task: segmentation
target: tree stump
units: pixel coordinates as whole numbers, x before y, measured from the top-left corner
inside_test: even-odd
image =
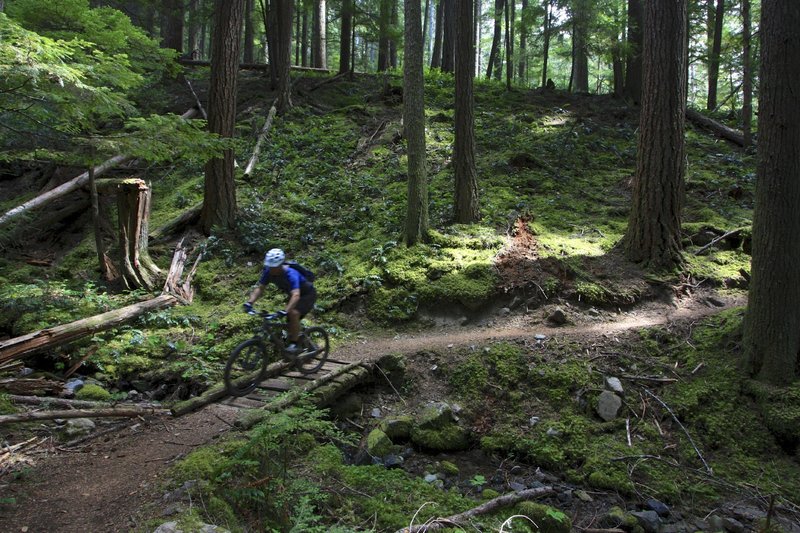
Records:
[[[151,291],[155,287],[154,277],[162,272],[150,258],[148,250],[148,242],[151,190],[142,179],[127,179],[117,184],[117,195],[119,226],[120,269],[124,282],[128,288],[143,288]]]

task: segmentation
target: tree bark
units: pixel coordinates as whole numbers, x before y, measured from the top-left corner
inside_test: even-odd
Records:
[[[478,200],[477,171],[475,161],[474,106],[473,88],[475,55],[472,28],[473,0],[458,0],[456,8],[456,61],[455,84],[455,132],[454,155],[455,179],[455,222],[460,223],[473,223],[480,219]]]
[[[519,50],[518,73],[518,78],[527,86],[527,35],[529,30],[528,27],[528,0],[522,0],[520,22]]]
[[[390,4],[391,0],[380,0],[379,6],[378,23],[378,55],[377,72],[385,72],[389,67],[389,44],[390,40],[389,36],[390,18]]]
[[[680,230],[681,212],[684,196],[685,149],[684,145],[686,32],[687,10],[686,0],[671,0],[666,2],[646,2],[645,7],[645,39],[643,53],[644,75],[638,141],[637,167],[633,187],[632,208],[623,244],[626,255],[631,261],[644,263],[654,269],[671,268],[681,263]]]
[[[218,0],[216,5],[214,30],[212,38],[211,75],[209,93],[208,126],[210,132],[218,135],[222,138],[230,138],[234,136],[240,40],[245,0]],[[204,200],[201,215],[201,226],[204,233],[210,235],[214,227],[234,229],[236,220],[236,202],[234,176],[234,156],[233,149],[225,149],[222,158],[213,158],[206,163],[205,174]]]
[[[420,27],[421,9],[420,0],[405,0],[405,47],[403,109],[404,134],[407,146],[408,164],[408,191],[405,236],[406,243],[410,246],[426,238],[428,231],[428,191],[426,161],[425,125],[424,104],[423,45],[423,35]]]
[[[398,49],[396,34],[397,35],[399,19],[398,14],[398,7],[397,0],[391,0],[391,18],[390,22],[391,28],[391,37],[389,43],[389,64],[391,68],[396,69],[398,65],[398,57],[397,53]]]
[[[183,50],[184,10],[183,0],[166,0],[163,4],[166,28],[164,32],[165,36],[163,44],[164,48],[170,48],[176,50],[180,55]]]
[[[625,96],[637,105],[641,102],[642,94],[642,70],[643,25],[643,17],[642,0],[628,0],[628,33],[627,38],[628,50],[625,79]]]
[[[198,12],[199,10],[199,0],[189,0],[188,7],[188,29],[187,27],[188,38],[187,51],[192,59],[200,59],[201,55],[199,35],[200,22],[199,21],[200,16]]]
[[[588,93],[588,55],[587,51],[588,29],[588,18],[587,7],[584,2],[575,2],[573,9],[573,54],[572,77],[573,82],[572,87],[574,92],[581,93]]]
[[[513,29],[512,27],[514,22],[513,7],[515,0],[507,0],[505,4],[505,32],[506,78],[506,90],[511,91],[514,68],[513,67]]]
[[[763,0],[761,4],[761,57],[758,126],[759,137],[755,205],[752,230],[752,276],[744,325],[743,349],[746,374],[776,385],[786,385],[799,377],[800,361],[800,241],[800,149],[800,94],[796,89],[800,84],[800,3],[780,0]]]
[[[499,79],[499,70],[497,65],[500,60],[500,44],[502,36],[502,16],[505,4],[505,0],[495,0],[494,7],[494,30],[491,49],[487,63],[486,78],[488,80],[492,78],[492,74],[495,73],[495,77]]]
[[[354,0],[342,0],[341,28],[340,29],[340,52],[339,73],[341,74],[350,71],[350,61],[351,35],[353,24],[353,20]]]
[[[455,49],[456,45],[455,30],[456,23],[455,16],[455,6],[456,0],[444,0],[443,5],[443,27],[442,54],[441,71],[453,73],[455,67],[454,62]]]
[[[548,75],[548,64],[549,56],[550,38],[552,21],[551,17],[552,9],[552,0],[544,0],[545,4],[545,11],[543,33],[543,61],[541,86],[543,89],[547,87]]]
[[[715,110],[717,106],[717,95],[722,36],[723,30],[724,4],[724,0],[717,0],[716,10],[714,17],[713,45],[709,55],[708,90],[707,107],[708,110]]]
[[[128,289],[142,288],[150,290],[154,287],[154,276],[160,274],[160,270],[149,257],[148,246],[149,220],[151,197],[151,191],[144,181],[139,179],[129,179],[117,184],[117,197],[119,228],[120,273]]]
[[[441,68],[442,44],[443,28],[442,30],[443,14],[443,6],[444,0],[439,0],[436,2],[435,17],[435,24],[433,48],[431,59],[431,68]]]
[[[742,85],[743,97],[742,115],[743,133],[743,145],[745,149],[749,148],[752,144],[752,135],[751,131],[752,123],[752,99],[753,95],[752,82],[751,21],[751,13],[750,0],[742,0],[741,11],[743,30],[743,81]]]
[[[740,146],[744,146],[745,142],[743,133],[738,131],[723,124],[707,117],[696,111],[687,108],[686,113],[686,118],[699,125],[709,129],[718,135],[726,139],[735,143]]]
[[[244,26],[243,49],[243,54],[242,59],[244,63],[254,63],[254,33],[253,22],[254,0],[245,0]]]
[[[277,77],[277,102],[276,106],[278,114],[286,113],[292,106],[291,97],[291,80],[290,76],[291,64],[292,20],[293,0],[275,0],[275,14],[276,44],[274,53],[275,65],[274,71]]]
[[[145,313],[176,305],[179,300],[173,295],[162,295],[155,298],[119,309],[70,323],[49,328],[0,342],[0,363],[23,357],[43,349],[62,345],[82,337],[113,328],[126,323],[140,316]]]
[[[326,21],[327,23],[326,14],[327,16],[326,0],[316,0],[314,7],[313,42],[313,61],[312,66],[319,68],[327,68],[327,53],[326,36],[327,32]]]

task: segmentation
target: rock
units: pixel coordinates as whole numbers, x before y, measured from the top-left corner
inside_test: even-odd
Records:
[[[87,418],[78,418],[67,421],[64,431],[64,435],[69,438],[73,438],[89,434],[95,427],[95,423],[91,420]]]
[[[627,530],[631,530],[638,525],[638,519],[630,514],[627,513],[618,506],[614,506],[609,509],[606,514],[601,517],[599,521],[600,528],[614,529],[619,528]]]
[[[453,476],[457,476],[459,473],[459,467],[455,464],[449,461],[441,461],[440,468],[443,474]]]
[[[170,521],[172,522],[167,522],[157,527],[152,533],[183,533],[178,527],[178,523],[175,521]]]
[[[529,517],[538,527],[540,531],[552,533],[569,533],[573,527],[570,519],[565,513],[554,507],[531,501],[524,501],[518,504],[518,509],[519,513]]]
[[[501,309],[499,313],[501,317],[507,317],[511,314],[511,310],[507,307],[505,307]]]
[[[438,480],[438,476],[435,474],[428,474],[424,476],[424,481],[427,483],[432,483]]]
[[[614,377],[605,377],[605,385],[607,389],[615,393],[620,395],[624,395],[624,390],[621,382],[618,378]]]
[[[153,533],[184,533],[183,530],[178,527],[178,522],[172,521],[163,524],[156,528]],[[229,533],[229,530],[226,529],[219,526],[207,524],[203,524],[198,528],[193,528],[193,531],[199,533]]]
[[[65,383],[61,394],[63,397],[70,398],[74,397],[77,391],[81,389],[84,386],[85,382],[78,378],[72,378]]]
[[[439,429],[444,427],[454,421],[453,412],[449,404],[442,402],[438,402],[429,405],[424,409],[417,422],[417,427],[421,429]]]
[[[524,490],[528,489],[527,488],[527,486],[523,484],[518,482],[513,481],[508,483],[508,488],[516,492]]]
[[[744,533],[749,530],[739,521],[732,517],[724,517],[723,519],[724,529],[732,533]]]
[[[34,373],[34,369],[28,367],[24,367],[18,372],[17,377],[25,377]]]
[[[665,517],[670,514],[670,510],[668,506],[662,502],[658,500],[654,499],[648,499],[645,503],[647,507],[651,510],[656,512],[660,517]]]
[[[616,418],[622,403],[621,399],[615,394],[609,391],[603,391],[600,395],[598,399],[597,414],[605,421],[610,421]]]
[[[572,490],[568,489],[557,494],[557,500],[561,503],[567,505],[571,503],[573,497]]]
[[[711,307],[722,307],[726,306],[724,301],[713,296],[708,296],[705,300],[708,306]]]
[[[548,320],[554,324],[558,326],[566,324],[567,320],[566,314],[564,312],[561,308],[557,308],[549,315]]]
[[[371,417],[374,418],[381,418],[382,414],[381,409],[379,408],[373,408],[371,411]]]
[[[665,524],[661,526],[660,533],[694,533],[698,529],[684,521],[679,521],[671,524]]]
[[[586,491],[582,490],[576,490],[575,492],[574,490],[574,495],[580,500],[584,502],[591,502],[594,500],[593,499]]]
[[[725,531],[724,521],[723,517],[718,515],[714,515],[708,518],[708,523],[711,530],[716,531]]]
[[[390,454],[384,457],[383,463],[385,467],[390,469],[397,468],[401,468],[404,462],[404,458],[401,456],[393,454]]]
[[[661,519],[655,511],[642,511],[629,513],[634,517],[635,517],[646,533],[659,533],[661,525]]]
[[[459,319],[459,323],[461,326],[465,326],[469,325],[470,321],[470,320],[468,317],[464,316]]]
[[[547,337],[546,335],[542,334],[535,334],[534,337],[534,339],[540,342],[545,340]]]
[[[561,431],[558,430],[554,428],[551,427],[547,429],[546,434],[548,436],[552,437],[556,437],[561,435]]]
[[[593,307],[588,310],[588,314],[593,317],[597,317],[601,315],[601,312],[597,309]]]
[[[413,424],[413,418],[410,416],[401,416],[397,417],[390,417],[383,420],[379,427],[392,441],[399,440],[407,440],[410,436],[411,428]]]
[[[376,428],[370,432],[367,438],[367,450],[370,455],[374,457],[381,457],[390,454],[393,445],[391,439],[382,431]]]
[[[530,427],[534,427],[536,425],[540,422],[540,418],[537,416],[532,416],[529,420],[529,425]]]

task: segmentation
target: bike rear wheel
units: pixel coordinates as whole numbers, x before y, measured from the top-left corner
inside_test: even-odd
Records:
[[[297,357],[296,367],[301,373],[308,374],[314,373],[320,369],[327,359],[329,350],[329,338],[327,332],[322,328],[317,326],[308,328],[304,331],[301,343],[303,350]]]
[[[235,396],[243,396],[253,391],[265,376],[268,363],[268,350],[262,339],[254,338],[240,343],[232,352],[227,361],[224,374],[224,381],[228,394]]]

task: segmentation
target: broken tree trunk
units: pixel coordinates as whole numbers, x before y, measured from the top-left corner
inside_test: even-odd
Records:
[[[4,341],[0,341],[0,363],[25,356],[43,349],[64,344],[87,335],[112,328],[125,323],[145,313],[176,305],[179,301],[174,295],[165,294],[149,300],[70,323],[41,330],[25,335]]]
[[[464,512],[444,518],[436,518],[429,520],[423,524],[402,528],[395,533],[413,533],[436,530],[448,527],[463,525],[471,518],[492,512],[500,508],[512,506],[522,501],[529,500],[556,493],[552,487],[546,486],[537,488],[527,489],[500,496],[486,502],[474,508]]]
[[[120,269],[124,282],[129,289],[140,288],[151,290],[155,284],[153,278],[162,272],[150,258],[148,250],[150,205],[151,199],[151,190],[142,179],[128,179],[119,183],[117,187],[117,195],[119,226]]]
[[[181,239],[176,248],[171,265],[166,278],[162,293],[174,295],[186,304],[190,304],[193,300],[193,290],[191,286],[191,281],[198,267],[202,254],[197,255],[194,265],[184,280],[183,273],[188,254],[183,244],[184,239]]]
[[[125,407],[127,408],[85,409],[64,410],[37,412],[31,412],[8,415],[0,415],[0,427],[4,424],[33,421],[69,418],[87,418],[110,417],[137,417],[147,415],[157,415],[170,413],[167,409],[157,408]]]
[[[269,111],[264,125],[259,135],[252,155],[244,171],[244,176],[249,176],[254,168],[256,164],[261,150],[261,146],[265,139],[270,129],[277,111],[276,105],[277,103],[277,98],[273,103]]]
[[[716,134],[740,146],[744,146],[744,135],[742,132],[729,127],[719,122],[707,117],[700,113],[690,109],[686,109],[686,118],[695,123],[710,130]]]
[[[34,198],[0,216],[0,226],[29,211],[42,206],[56,199],[64,196],[82,187],[88,183],[89,179],[89,173],[85,172],[80,175],[65,183]],[[125,162],[129,161],[133,157],[125,155],[118,155],[108,160],[94,168],[94,173],[95,177],[103,174],[109,170]],[[197,109],[193,107],[180,117],[184,119],[189,119],[193,117],[198,113]]]

